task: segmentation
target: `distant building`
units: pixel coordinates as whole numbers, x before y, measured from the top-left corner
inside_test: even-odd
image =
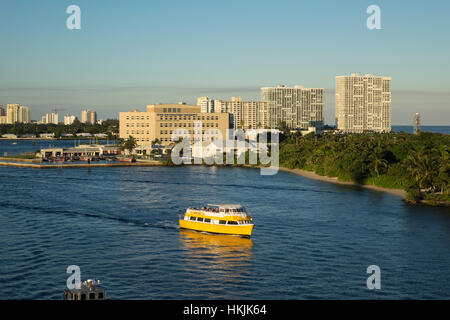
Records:
[[[9,124],[13,124],[17,122],[18,122],[18,118],[19,104],[7,104],[7,123]]]
[[[358,133],[367,132],[391,132],[391,77],[381,77],[368,74],[361,76],[357,74],[349,76],[340,76],[336,77],[336,109],[337,129],[346,132]]]
[[[232,128],[236,129],[240,128],[245,129],[253,129],[268,128],[269,122],[268,103],[260,101],[243,101],[241,97],[232,97],[232,100],[215,100],[215,113],[229,113],[231,116]]]
[[[74,120],[75,122],[76,117],[73,115],[65,115],[64,118],[64,125],[69,125],[73,124]]]
[[[97,114],[95,111],[89,110],[83,110],[82,113],[82,120],[81,122],[85,124],[96,124],[97,120]]]
[[[56,124],[56,126],[59,122],[58,121],[58,114],[56,113],[51,113],[44,115],[41,122],[44,124]]]
[[[203,113],[210,113],[215,112],[215,100],[211,99],[207,97],[201,97],[197,99],[197,106],[200,106],[202,114]]]
[[[28,107],[24,106],[20,106],[19,109],[18,118],[18,122],[23,123],[31,123],[31,115],[30,110]]]
[[[7,119],[6,112],[3,106],[1,104],[0,106],[0,124],[5,124],[7,123]]]
[[[3,134],[2,137],[8,139],[17,139],[17,135],[13,134]]]
[[[321,128],[324,123],[323,115],[324,97],[324,88],[304,88],[303,86],[297,85],[292,88],[287,87],[283,84],[276,87],[265,87],[261,88],[262,101],[268,103],[269,123],[269,128],[277,128],[281,123],[285,123],[289,129],[307,129],[311,127]]]
[[[28,107],[19,105],[20,104],[7,104],[6,121],[6,123],[10,124],[19,123],[30,123],[31,121],[30,109]]]
[[[55,134],[53,133],[42,133],[38,136],[40,136],[40,138],[54,138],[55,136]]]
[[[107,134],[103,133],[98,133],[93,135],[95,136],[93,137],[100,138],[107,138],[108,136]]]

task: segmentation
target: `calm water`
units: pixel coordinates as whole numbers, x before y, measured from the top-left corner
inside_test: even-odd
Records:
[[[450,134],[450,126],[420,126],[420,130],[426,132],[433,132],[437,133]],[[400,132],[401,131],[409,133],[413,133],[415,131],[414,130],[413,126],[392,126],[392,130],[396,132]]]
[[[259,175],[259,169],[192,167],[170,167],[54,169],[41,170],[7,167],[0,167],[0,299],[59,299],[66,283],[68,265],[80,265],[83,279],[95,277],[101,279],[111,299],[244,299],[409,298],[450,299],[450,210],[443,208],[417,207],[404,204],[400,198],[389,194],[320,182],[283,172],[271,177]],[[187,207],[217,202],[222,203],[239,203],[247,207],[253,215],[256,225],[251,239],[203,234],[179,230],[177,220]],[[382,290],[376,292],[366,289],[367,267],[373,263],[381,267]]]
[[[44,148],[64,148],[73,147],[81,143],[85,144],[90,142],[90,140],[26,140],[0,140],[0,157],[7,155],[19,155],[25,152],[34,152]],[[99,140],[104,144],[106,144],[106,140]],[[108,141],[109,144],[113,144],[115,141]]]

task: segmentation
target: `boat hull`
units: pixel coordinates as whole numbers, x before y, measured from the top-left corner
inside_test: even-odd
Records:
[[[205,223],[198,222],[186,220],[179,220],[180,228],[204,232],[232,235],[237,235],[245,237],[250,237],[254,226],[253,224],[243,225],[221,225]]]

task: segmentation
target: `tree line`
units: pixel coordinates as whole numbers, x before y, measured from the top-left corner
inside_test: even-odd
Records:
[[[408,198],[412,201],[428,200],[432,202],[450,202],[449,180],[450,170],[449,154],[450,150],[450,135],[436,133],[420,132],[416,135],[405,133],[393,133],[377,134],[371,133],[338,135],[330,133],[318,135],[311,134],[304,136],[284,132],[281,138],[280,151],[280,165],[290,168],[297,168],[311,171],[324,176],[336,177],[340,180],[374,185],[382,187],[405,189],[408,193]]]
[[[20,123],[10,124],[0,124],[0,135],[7,134],[14,134],[18,136],[28,134],[32,134],[38,136],[42,133],[54,133],[57,138],[64,134],[90,133],[95,134],[104,133],[113,136],[117,135],[119,127],[119,121],[115,119],[109,119],[100,124],[86,124],[82,123],[78,120],[75,120],[71,125],[55,124]]]

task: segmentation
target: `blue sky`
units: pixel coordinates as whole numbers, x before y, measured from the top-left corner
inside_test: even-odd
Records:
[[[54,108],[66,109],[59,114],[70,113],[79,116],[83,108],[97,109],[100,118],[117,117],[119,112],[135,108],[144,109],[146,104],[184,101],[193,104],[198,96],[227,99],[237,95],[247,99],[260,99],[260,87],[281,84],[326,88],[325,118],[327,123],[333,123],[335,76],[355,73],[391,76],[393,80],[393,124],[410,124],[415,112],[421,112],[424,124],[450,124],[450,18],[450,1],[374,1],[357,0],[335,1],[213,1],[139,1],[45,0],[39,1],[1,0],[0,8],[0,104],[19,103],[30,106],[33,120]],[[81,7],[81,30],[67,30],[66,25],[66,9],[71,3]],[[380,5],[382,30],[368,30],[366,26],[366,8],[373,4]]]

